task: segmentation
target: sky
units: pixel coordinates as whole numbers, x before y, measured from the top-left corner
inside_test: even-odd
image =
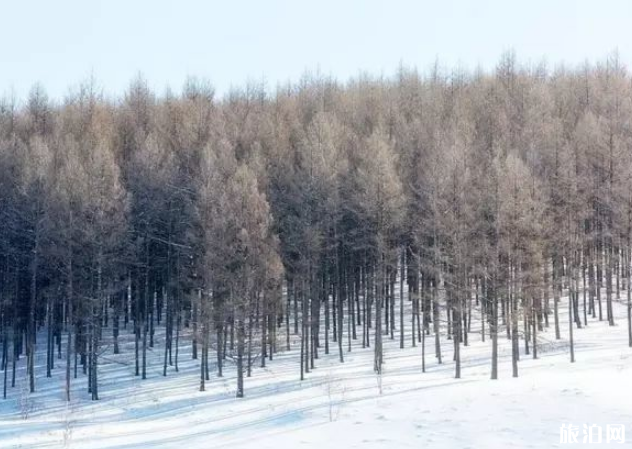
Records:
[[[251,0],[180,0],[174,1],[152,0],[0,0],[0,93],[14,92],[20,98],[25,97],[33,83],[40,82],[52,98],[61,99],[74,87],[92,75],[109,95],[121,95],[135,76],[141,73],[155,91],[162,92],[168,86],[177,91],[189,75],[210,80],[220,95],[249,81],[265,81],[269,88],[288,81],[296,81],[308,70],[318,70],[343,82],[363,71],[376,75],[393,75],[400,63],[425,70],[437,61],[446,68],[456,67],[493,69],[503,51],[513,49],[521,62],[538,62],[544,59],[551,67],[561,62],[572,64],[603,60],[611,51],[618,50],[622,62],[629,66],[632,61],[632,2],[624,0],[532,0],[526,1],[498,0],[384,0]]]

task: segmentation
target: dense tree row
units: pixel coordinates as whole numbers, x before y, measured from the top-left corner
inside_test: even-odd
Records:
[[[550,326],[561,339],[560,316],[569,316],[570,358],[574,360],[573,330],[593,319],[615,325],[614,302],[626,295],[630,341],[630,263],[632,244],[632,79],[615,54],[600,64],[573,69],[520,66],[511,52],[502,57],[494,73],[433,70],[424,75],[403,66],[391,80],[362,75],[342,85],[326,77],[309,75],[298,84],[279,87],[273,95],[254,84],[217,100],[209,83],[190,78],[178,95],[169,91],[157,98],[139,77],[120,100],[108,99],[90,79],[59,103],[50,102],[41,86],[35,86],[24,104],[5,97],[0,106],[0,330],[5,394],[16,382],[16,365],[25,357],[30,389],[36,391],[35,354],[46,349],[46,375],[65,369],[67,399],[74,378],[88,375],[91,398],[99,399],[99,363],[105,341],[119,354],[119,336],[133,334],[136,376],[147,377],[147,349],[162,344],[163,375],[178,369],[179,347],[189,343],[200,368],[200,387],[203,391],[213,369],[221,377],[226,359],[237,363],[237,396],[244,395],[244,378],[257,363],[263,366],[280,350],[300,350],[300,379],[314,368],[321,353],[335,353],[342,363],[353,339],[374,350],[374,371],[382,372],[384,338],[398,339],[401,347],[420,344],[420,370],[425,370],[427,345],[442,363],[442,338],[454,346],[455,377],[461,377],[461,349],[468,344],[474,319],[478,338],[491,339],[491,378],[498,378],[498,340],[501,333],[511,340],[514,377],[521,351],[537,357],[539,333]],[[291,334],[300,335],[300,348],[291,347]],[[561,298],[568,295],[568,315],[561,311]]]

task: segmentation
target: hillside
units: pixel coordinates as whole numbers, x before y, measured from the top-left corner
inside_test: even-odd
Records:
[[[520,378],[511,378],[511,341],[500,337],[499,381],[490,380],[490,341],[482,343],[474,322],[469,345],[462,350],[462,379],[454,379],[451,345],[442,340],[444,363],[438,366],[427,341],[427,373],[421,373],[420,346],[400,349],[398,340],[385,339],[385,366],[381,381],[372,371],[373,350],[354,345],[343,364],[338,363],[337,354],[322,355],[305,381],[299,381],[298,339],[293,340],[293,350],[276,355],[266,368],[254,368],[252,377],[246,379],[246,398],[235,399],[235,366],[229,362],[223,379],[212,376],[205,392],[198,392],[199,362],[190,359],[190,343],[185,336],[181,341],[179,371],[162,376],[162,351],[149,351],[147,381],[133,376],[133,339],[125,332],[121,354],[112,355],[109,346],[101,357],[101,400],[91,402],[86,391],[86,376],[80,375],[73,388],[73,400],[68,408],[64,402],[64,368],[55,368],[53,379],[37,378],[37,393],[28,396],[23,359],[18,372],[18,387],[9,390],[9,399],[0,402],[0,447],[7,448],[189,448],[312,448],[335,447],[460,448],[495,447],[538,448],[560,447],[560,427],[564,422],[578,426],[581,444],[583,423],[603,425],[605,445],[607,425],[632,423],[632,393],[626,387],[632,371],[632,351],[628,348],[624,304],[616,303],[617,326],[610,328],[606,322],[589,322],[589,326],[575,332],[576,363],[569,362],[565,315],[561,315],[563,340],[555,341],[551,329],[539,335],[539,359],[524,355],[521,339]],[[39,354],[37,361],[45,364],[45,354]]]

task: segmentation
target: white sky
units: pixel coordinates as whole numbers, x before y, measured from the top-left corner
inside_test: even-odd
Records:
[[[442,65],[493,68],[503,50],[514,49],[520,61],[539,62],[543,57],[551,66],[563,61],[572,64],[603,59],[611,51],[618,49],[623,63],[630,64],[632,57],[632,2],[623,0],[574,1],[570,0],[479,0],[475,1],[281,0],[250,1],[154,0],[0,0],[0,93],[14,89],[19,97],[24,97],[33,83],[40,81],[53,98],[61,98],[69,89],[92,74],[109,94],[120,94],[139,71],[159,93],[167,86],[178,90],[188,74],[209,79],[221,94],[234,85],[241,86],[249,79],[266,80],[269,87],[288,80],[297,80],[305,70],[319,68],[321,72],[345,80],[363,70],[376,74],[393,74],[400,61],[426,69],[438,58]]]

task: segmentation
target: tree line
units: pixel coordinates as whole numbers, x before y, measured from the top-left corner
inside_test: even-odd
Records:
[[[600,63],[549,69],[545,64],[521,65],[509,51],[492,71],[446,70],[437,65],[425,72],[403,66],[390,79],[362,74],[344,84],[320,74],[307,74],[297,83],[278,86],[273,93],[255,82],[217,98],[210,82],[190,77],[178,94],[168,90],[158,97],[139,75],[120,98],[107,98],[92,78],[81,84],[59,102],[52,102],[41,85],[34,86],[24,103],[9,95],[0,102],[0,329],[4,398],[16,382],[16,365],[24,357],[30,392],[36,391],[36,353],[46,352],[45,376],[64,370],[66,399],[70,401],[73,379],[87,375],[90,398],[99,399],[99,363],[105,341],[118,355],[121,334],[134,336],[134,375],[147,378],[147,350],[162,343],[163,376],[178,370],[179,348],[186,342],[198,364],[201,391],[213,371],[221,377],[227,360],[236,364],[238,397],[244,396],[244,376],[250,376],[255,365],[265,366],[279,351],[300,350],[300,379],[317,366],[319,355],[333,353],[343,362],[354,340],[374,350],[374,372],[383,371],[383,339],[398,339],[400,347],[420,345],[420,372],[426,369],[426,350],[441,364],[444,340],[452,344],[456,378],[461,377],[461,351],[474,332],[491,343],[491,379],[498,378],[498,338],[504,334],[511,342],[513,376],[517,376],[520,352],[537,357],[538,335],[550,326],[561,339],[561,316],[567,317],[570,358],[574,361],[573,331],[596,319],[615,326],[614,301],[627,302],[628,345],[632,346],[630,265],[632,242],[632,78],[615,53]],[[292,348],[291,334],[300,336],[300,348]]]

